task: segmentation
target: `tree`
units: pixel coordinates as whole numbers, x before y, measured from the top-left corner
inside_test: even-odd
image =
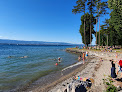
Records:
[[[91,45],[91,41],[92,37],[91,39],[92,33],[91,34],[92,27],[91,29],[92,22],[91,24],[92,16],[95,12],[94,13],[95,1],[97,0],[88,0],[88,4],[87,2],[89,13],[90,11],[90,43]]]
[[[114,45],[119,45],[119,39],[117,31],[115,30],[113,24],[112,26],[110,22],[109,24],[109,20],[111,19],[106,19],[103,26],[102,24],[101,26],[101,28],[100,33],[101,31],[100,39],[101,37],[100,42],[101,42],[100,45],[103,45],[104,44],[108,46],[114,46],[112,45],[116,46]],[[103,40],[104,38],[104,42]]]
[[[98,12],[97,13],[97,17],[99,17],[99,50],[100,48],[100,16],[104,15],[102,14],[107,14],[106,10],[108,7],[107,2],[101,2],[101,0],[97,0],[97,4],[98,2],[97,6]]]
[[[101,30],[102,28],[104,33],[107,37],[107,47],[108,45],[108,36],[110,32],[109,29],[109,23],[108,19],[105,19],[105,23],[104,21],[105,24],[101,26]]]
[[[83,29],[84,25],[84,17],[86,19],[85,23],[86,21],[86,29],[85,27],[86,31],[86,35],[85,36],[87,40],[86,39],[86,43],[87,47],[89,43],[90,45],[90,34],[89,36],[90,32],[90,22],[91,24],[91,34],[95,34],[94,33],[96,32],[94,30],[95,18],[92,14],[92,17],[89,13],[85,13],[87,14],[81,16],[81,20],[82,24],[80,26],[80,30],[79,31],[82,37],[83,44],[84,42],[85,44],[84,39],[84,27]],[[93,39],[92,35],[91,36],[91,41]],[[90,16],[92,20],[89,19]]]
[[[96,36],[95,34],[96,38],[96,50],[97,48],[97,42],[98,44],[97,39],[97,27],[98,15],[98,0],[95,2],[97,4],[96,9]]]
[[[122,1],[120,0],[108,0],[108,6],[111,10],[110,17],[111,15],[109,22],[111,25],[111,27],[113,27],[117,33],[118,39],[118,44],[121,45],[122,45]]]
[[[76,4],[78,5],[74,6],[74,10],[73,8],[72,11],[74,14],[79,13],[84,13],[85,16],[86,5],[86,1],[88,0],[78,0],[77,2],[76,0]],[[85,30],[85,17],[84,20],[84,41],[83,39],[85,46],[86,48],[86,43]]]
[[[100,45],[103,46],[107,45],[106,38],[106,28],[105,30],[104,25],[102,25],[100,29],[102,29],[100,31],[101,35],[100,33]],[[97,32],[97,37],[96,38],[98,39],[99,37],[99,32]],[[97,40],[97,41],[98,44],[99,40]]]
[[[113,25],[109,25],[109,32],[110,30],[109,39],[109,45],[111,46],[115,45],[113,46],[118,45],[119,45],[119,37],[117,31],[115,30]]]

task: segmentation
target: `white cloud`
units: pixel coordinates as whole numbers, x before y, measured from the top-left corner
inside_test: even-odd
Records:
[[[0,39],[8,39],[8,37],[0,36]]]

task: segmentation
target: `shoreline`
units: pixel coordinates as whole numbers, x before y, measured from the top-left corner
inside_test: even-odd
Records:
[[[40,78],[40,79],[36,81],[30,85],[26,88],[21,91],[25,91],[30,92],[28,91],[37,92],[47,92],[54,87],[59,83],[62,83],[60,82],[64,81],[69,78],[76,75],[79,71],[83,70],[86,65],[92,60],[90,59],[94,59],[90,57],[86,63],[84,65],[82,64],[77,65],[64,71],[63,70],[63,76],[61,71],[59,71],[51,73],[50,74]],[[74,63],[73,65],[69,65],[72,66],[75,64],[80,63],[78,62]]]
[[[109,60],[112,59],[116,60],[115,55],[117,53],[112,52],[114,53],[108,52],[103,52],[97,51],[99,52],[87,50],[88,51],[90,56],[93,57],[94,57],[94,60],[93,58],[87,66],[86,64],[86,68],[85,68],[81,71],[79,71],[76,75],[76,76],[85,77],[89,77],[94,79],[94,82],[92,86],[89,90],[86,91],[91,92],[102,92],[106,90],[106,86],[103,83],[103,79],[109,78],[107,77],[110,76],[111,72],[110,69],[111,71],[111,62],[110,64]],[[68,84],[72,82],[72,77],[71,77],[66,80],[60,83],[54,87],[50,90],[47,92],[58,92],[58,90],[62,90],[67,89]],[[74,50],[71,48],[67,49],[69,50],[66,49],[66,51],[72,52],[74,53],[78,53],[85,52],[86,50],[84,51],[83,49],[79,50]],[[121,58],[122,56],[121,52],[120,54],[119,52],[118,58]],[[116,88],[119,84],[120,86],[121,81],[120,83],[118,82],[116,82]],[[103,62],[100,62],[100,58],[103,58]],[[65,84],[65,87],[61,86]],[[117,68],[117,63],[116,66]]]
[[[87,78],[85,77],[89,78],[93,78],[94,80],[93,74],[94,73],[90,71],[93,71],[96,66],[96,64],[100,63],[96,61],[94,61],[100,57],[90,57],[93,58],[87,61],[89,62],[85,62],[83,69],[79,69],[79,71],[74,75],[73,75],[69,78],[68,78],[64,81],[63,81],[57,85],[52,88],[52,89],[48,91],[43,91],[46,92],[58,92],[58,88],[59,89],[63,90],[66,89],[68,85],[69,84],[73,81],[73,78],[71,77],[75,76],[79,76],[83,78]],[[66,87],[63,86],[64,84],[65,86]],[[86,65],[86,63],[87,63],[87,64]],[[64,92],[65,91],[63,91],[63,92]]]
[[[64,71],[63,72],[63,77],[61,71],[59,71],[53,72],[45,76],[44,76],[37,80],[25,87],[18,89],[18,91],[25,91],[29,92],[30,91],[37,92],[41,90],[43,90],[40,92],[48,92],[45,90],[50,90],[51,88],[55,86],[60,82],[61,82],[65,80],[73,75],[77,74],[75,73],[80,71],[77,70],[77,69],[82,66],[83,67],[85,67],[83,66],[88,64],[87,63],[85,64],[83,65],[82,63],[80,64],[79,64],[71,68],[67,69]],[[72,66],[80,62],[75,62],[75,63],[66,67],[62,69],[60,70],[62,70],[70,66]],[[90,57],[89,59],[91,59]],[[71,72],[72,71],[74,72]]]
[[[95,82],[92,86],[90,90],[97,92],[97,89],[101,90],[98,92],[103,92],[101,91],[105,90],[105,87],[103,83],[102,79],[106,77],[103,75],[110,75],[111,63],[110,65],[109,59],[113,58],[113,57],[115,53],[111,53],[111,56],[109,52],[100,52],[92,51],[88,50],[89,54],[90,58],[89,56],[87,63],[86,61],[85,64],[82,64],[74,67],[70,69],[66,69],[69,71],[63,73],[65,74],[62,77],[61,72],[62,71],[58,71],[54,73],[52,73],[41,78],[37,81],[36,81],[29,86],[23,90],[21,91],[25,91],[30,92],[30,91],[35,92],[57,92],[58,89],[64,89],[62,90],[66,89],[66,86],[72,81],[72,77],[75,76],[88,77],[93,78]],[[73,49],[73,53],[81,53],[87,51],[81,50],[76,50],[74,51]],[[99,59],[101,58],[102,57],[104,61],[101,63]],[[106,68],[106,71],[103,70],[102,67]],[[68,51],[72,53],[72,49],[71,49]],[[120,54],[119,57],[122,57],[122,54]],[[64,84],[65,86],[65,87],[63,86]]]

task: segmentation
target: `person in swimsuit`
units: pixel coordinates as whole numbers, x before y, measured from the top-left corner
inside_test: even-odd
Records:
[[[82,55],[83,61],[83,65],[85,62],[84,63],[85,57],[85,53],[83,51],[83,57]]]
[[[61,62],[61,58],[59,56],[58,58],[58,62],[60,63]]]
[[[81,61],[81,54],[78,58],[78,61]]]
[[[86,50],[86,60],[88,56],[88,52]]]

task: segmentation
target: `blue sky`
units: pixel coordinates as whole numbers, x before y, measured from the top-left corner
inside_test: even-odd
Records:
[[[40,41],[59,42],[78,43],[82,43],[82,39],[80,34],[79,32],[79,28],[81,23],[80,18],[82,14],[75,14],[77,15],[72,14],[72,10],[77,0],[0,0],[0,39],[8,39],[19,40],[36,41]],[[102,25],[102,21],[106,18],[109,18],[109,14],[105,16],[101,17],[101,23]],[[95,44],[95,36],[94,38],[91,44]]]

